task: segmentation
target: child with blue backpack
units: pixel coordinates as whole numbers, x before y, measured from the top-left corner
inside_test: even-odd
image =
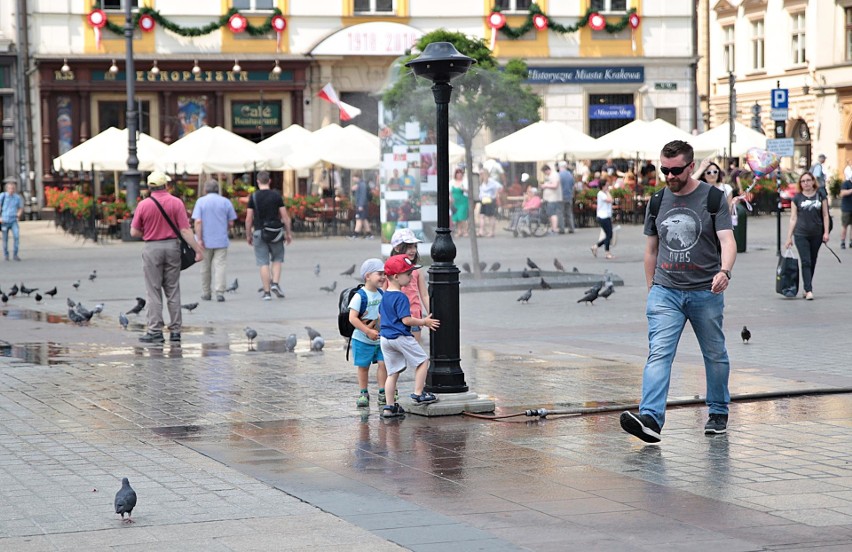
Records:
[[[382,288],[385,278],[383,260],[371,258],[363,262],[360,273],[365,284],[353,295],[349,304],[349,321],[355,329],[352,333],[351,344],[353,355],[353,362],[357,369],[357,375],[360,392],[355,405],[360,408],[369,407],[369,392],[368,388],[369,368],[374,363],[378,365],[377,380],[379,386],[377,403],[380,409],[386,405],[385,391],[384,387],[387,374],[379,339],[379,308],[383,293]]]

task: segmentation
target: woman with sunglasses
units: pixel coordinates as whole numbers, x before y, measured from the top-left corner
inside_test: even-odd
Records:
[[[695,178],[711,185],[724,192],[729,206],[729,210],[733,215],[733,188],[730,184],[723,182],[724,174],[718,164],[708,158],[703,160],[695,174]]]
[[[804,296],[806,300],[813,300],[812,281],[818,254],[821,245],[829,241],[829,219],[828,202],[819,191],[816,179],[811,172],[804,172],[798,180],[799,191],[791,201],[791,212],[787,240],[785,246],[789,250],[794,242],[799,253],[803,283],[805,292]]]

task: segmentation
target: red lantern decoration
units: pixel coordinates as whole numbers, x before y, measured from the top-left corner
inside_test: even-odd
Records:
[[[641,19],[639,15],[635,13],[634,13],[630,15],[628,20],[629,24],[632,29],[636,29],[640,25]]]
[[[588,24],[592,30],[599,31],[606,29],[606,19],[599,13],[596,12],[589,15]]]
[[[107,18],[105,12],[100,9],[95,9],[90,12],[87,17],[89,23],[93,28],[95,38],[96,48],[100,49],[101,37],[101,29],[107,24]]]
[[[488,23],[491,28],[495,30],[498,30],[505,26],[506,22],[506,18],[502,13],[498,12],[492,12],[488,17]]]
[[[247,19],[239,13],[236,13],[230,17],[228,21],[228,25],[230,29],[233,33],[240,33],[246,30],[248,23]]]
[[[286,28],[287,23],[283,16],[277,14],[272,17],[271,22],[271,26],[276,32],[276,51],[280,51],[280,47],[282,35],[282,33]]]
[[[144,14],[139,17],[138,25],[143,32],[150,32],[154,30],[156,23],[153,17],[149,14]]]
[[[547,28],[549,22],[546,16],[541,14],[537,14],[533,16],[533,23],[534,27],[538,30],[543,30]]]

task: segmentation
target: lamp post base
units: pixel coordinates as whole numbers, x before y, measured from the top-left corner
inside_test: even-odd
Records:
[[[412,414],[429,417],[458,415],[464,412],[481,413],[494,412],[496,403],[488,397],[479,395],[471,391],[463,393],[452,393],[436,394],[438,401],[423,405],[415,403],[409,399],[404,399],[400,402],[407,412]]]

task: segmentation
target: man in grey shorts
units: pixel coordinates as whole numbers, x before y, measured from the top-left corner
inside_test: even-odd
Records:
[[[254,248],[256,263],[260,270],[260,275],[262,283],[262,300],[267,301],[271,300],[271,293],[275,293],[277,297],[283,298],[284,294],[280,284],[281,270],[284,257],[284,245],[292,242],[291,220],[279,192],[269,189],[270,182],[269,173],[265,171],[260,171],[257,176],[258,190],[251,195],[248,205],[245,225],[248,244]],[[264,239],[262,230],[264,226],[268,227],[275,226],[281,227],[284,235],[280,241],[268,242]]]

